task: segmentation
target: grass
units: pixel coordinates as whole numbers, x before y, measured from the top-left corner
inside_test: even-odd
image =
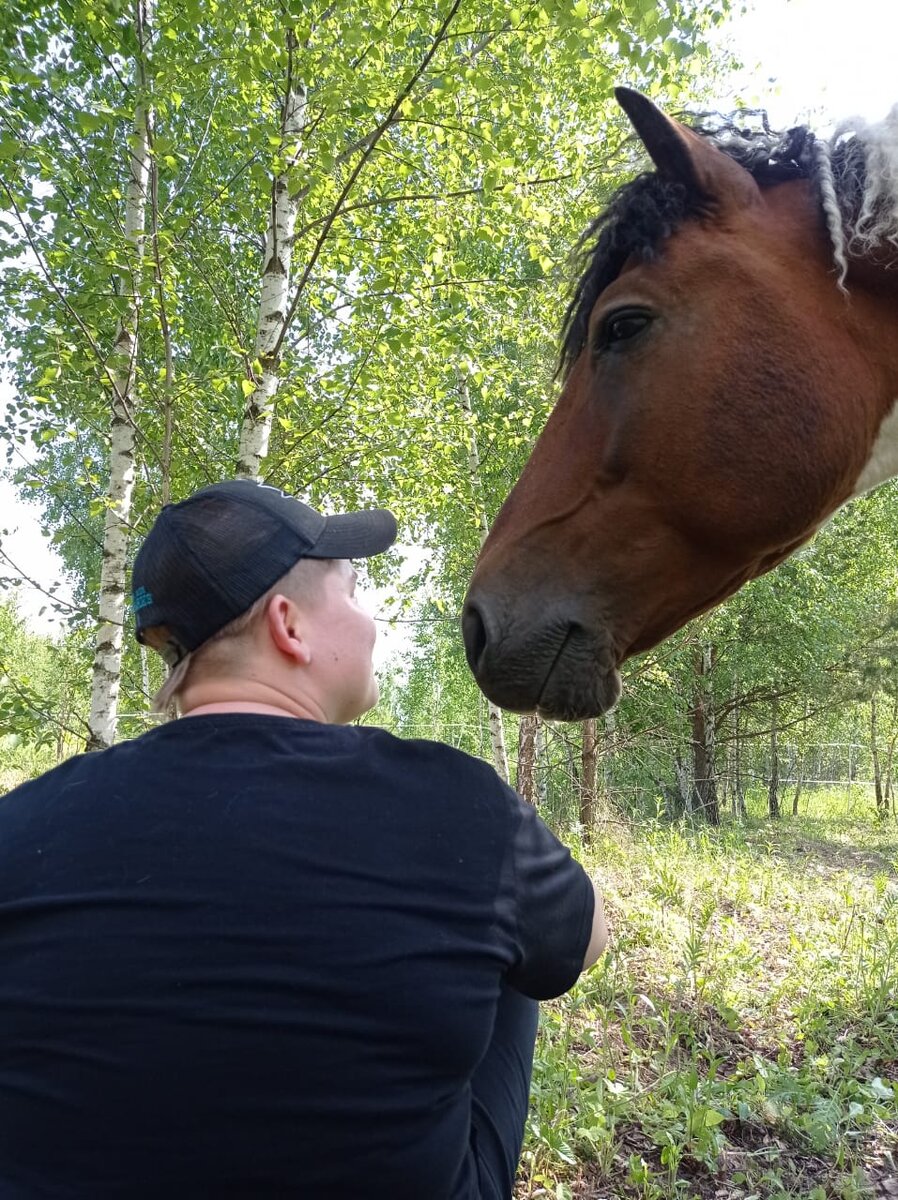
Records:
[[[517,1196],[574,1200],[768,1200],[857,1200],[898,1193],[898,825],[874,823],[869,805],[855,804],[850,817],[844,792],[817,796],[808,814],[772,824],[757,818],[716,831],[613,825],[581,858],[603,879],[613,932],[611,949],[566,997],[543,1008],[534,1072],[533,1097]]]
[[[36,748],[23,743],[14,735],[0,736],[0,796],[55,766],[56,762],[55,756],[48,748]]]

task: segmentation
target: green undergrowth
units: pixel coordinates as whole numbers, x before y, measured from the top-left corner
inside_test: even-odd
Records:
[[[898,825],[874,823],[867,807],[862,818],[819,815],[698,831],[679,828],[635,829],[612,823],[581,857],[603,880],[613,934],[610,949],[567,997],[543,1006],[531,1106],[518,1196],[589,1200],[699,1198],[851,1200],[898,1193]],[[830,796],[831,813],[846,811]]]

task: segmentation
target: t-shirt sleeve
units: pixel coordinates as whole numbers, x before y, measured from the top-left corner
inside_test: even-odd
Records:
[[[509,875],[519,957],[506,976],[509,983],[527,996],[540,1000],[556,997],[570,989],[580,974],[591,935],[595,903],[594,887],[584,869],[546,826],[533,807],[511,793],[519,816],[509,856]]]

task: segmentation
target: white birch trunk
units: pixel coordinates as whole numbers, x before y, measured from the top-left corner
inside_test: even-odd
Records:
[[[510,777],[502,711],[494,702],[488,700],[488,719],[494,767],[505,781],[509,783]],[[468,447],[468,465],[475,495],[479,498],[481,493],[480,462],[472,410],[466,382],[460,379],[459,384],[460,400],[469,432]],[[481,534],[480,545],[482,546],[489,533],[489,526],[485,511],[478,498],[479,521]]]
[[[142,100],[146,88],[145,54],[152,32],[153,0],[137,0],[135,15],[138,46],[136,72],[138,98],[129,146],[129,162],[124,234],[133,251],[130,270],[120,274],[120,293],[130,298],[128,310],[119,323],[109,364],[111,394],[110,468],[105,517],[99,599],[99,626],[95,647],[87,750],[104,749],[115,740],[124,627],[128,539],[135,468],[134,443],[135,382],[141,281],[150,158],[148,128],[151,117]]]
[[[488,716],[492,751],[495,768],[505,781],[509,783],[509,768],[504,733],[504,724],[501,709],[492,702],[488,702]]]
[[[537,768],[541,759],[545,767],[548,755],[548,740],[546,723],[538,718],[535,733],[535,757]],[[537,769],[536,774],[536,801],[538,807],[542,807],[546,802],[548,793],[548,773],[546,769],[541,770]]]
[[[617,716],[615,711],[611,710],[604,715],[604,746],[602,760],[603,790],[604,802],[606,806],[610,806],[614,799],[614,777],[613,772],[614,756],[616,752],[617,728]]]
[[[288,314],[294,234],[299,203],[290,193],[289,174],[298,157],[297,145],[302,131],[306,101],[305,91],[293,85],[291,74],[285,99],[281,129],[284,147],[295,151],[287,157],[285,171],[275,177],[272,187],[270,216],[267,230],[254,351],[254,357],[261,366],[244,410],[236,468],[240,477],[259,478],[263,461],[267,455],[279,380],[280,355],[277,350]]]
[[[691,815],[693,810],[694,788],[688,766],[678,752],[674,760],[674,767],[678,786],[683,802],[685,815]]]
[[[148,706],[151,699],[149,669],[147,650],[145,645],[141,644],[139,647],[139,653],[141,673],[141,684],[146,705]]]
[[[714,777],[716,787],[716,774],[713,768],[717,761],[716,754],[716,735],[713,706],[713,691],[709,682],[713,666],[713,651],[710,643],[705,643],[702,650],[702,668],[704,689],[707,699],[707,706],[706,711],[708,715],[706,734],[706,742],[711,770]]]

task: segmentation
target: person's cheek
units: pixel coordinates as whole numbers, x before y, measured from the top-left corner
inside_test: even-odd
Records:
[[[377,633],[377,626],[373,615],[366,606],[362,606],[359,613],[360,623],[364,625],[364,633],[367,643],[372,651],[376,641]]]

